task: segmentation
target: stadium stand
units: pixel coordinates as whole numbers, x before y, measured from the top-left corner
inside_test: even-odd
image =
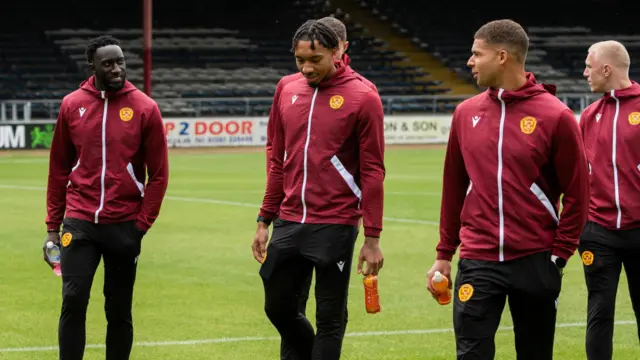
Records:
[[[557,6],[551,1],[536,2],[536,7],[520,12],[516,5],[500,4],[499,8],[482,7],[484,9],[472,8],[467,11],[458,11],[459,4],[446,2],[399,2],[392,0],[344,0],[346,7],[350,3],[372,12],[379,20],[390,23],[397,33],[409,37],[414,44],[433,55],[449,68],[453,69],[458,77],[473,81],[466,65],[473,40],[473,33],[485,22],[500,18],[512,18],[525,26],[530,38],[530,48],[527,60],[527,70],[533,72],[539,81],[557,85],[558,96],[562,99],[574,110],[579,111],[600,95],[592,95],[579,98],[578,94],[588,93],[589,89],[583,76],[585,55],[590,44],[597,41],[615,39],[625,43],[632,57],[640,56],[640,36],[616,34],[624,32],[620,25],[608,23],[604,29],[599,25],[603,21],[595,16],[592,20],[587,12],[568,20],[564,14],[546,10]],[[640,67],[635,67],[631,72],[631,78],[640,76]],[[614,11],[619,4],[607,3],[611,8],[607,11]],[[454,16],[440,16],[440,14],[457,14]],[[589,25],[590,27],[574,25],[579,23]],[[587,2],[580,2],[580,6],[587,6]],[[557,25],[571,23],[571,26]],[[620,11],[615,11],[616,15],[620,15]]]
[[[539,80],[556,84],[561,97],[577,111],[587,105],[588,97],[570,97],[564,95],[588,92],[585,81],[581,77],[584,53],[589,42],[608,37],[582,26],[563,27],[544,24],[563,23],[563,15],[534,10],[523,12],[508,8],[459,11],[459,4],[444,2],[413,2],[389,0],[301,0],[250,2],[246,1],[203,3],[184,0],[170,3],[160,2],[154,6],[153,59],[153,95],[166,116],[239,115],[264,115],[268,113],[276,83],[281,76],[297,71],[290,50],[290,37],[305,19],[333,15],[347,23],[353,68],[374,82],[380,90],[387,113],[451,112],[461,99],[478,92],[466,66],[473,33],[483,22],[500,17],[503,13],[519,15],[514,19],[526,25],[532,38],[527,68],[535,73]],[[129,79],[139,88],[143,88],[142,40],[140,3],[121,2],[128,9],[114,18],[111,14],[92,11],[91,5],[77,0],[70,0],[66,11],[53,19],[49,15],[55,8],[39,7],[24,25],[29,31],[12,31],[11,21],[2,25],[4,31],[0,38],[0,79],[4,85],[0,90],[2,99],[49,99],[50,102],[34,102],[27,109],[34,119],[55,117],[60,99],[78,85],[89,74],[83,52],[88,38],[107,33],[121,38],[127,58]],[[633,57],[639,54],[638,38],[609,36],[627,42]],[[0,110],[3,115],[12,111]],[[447,95],[442,97],[424,95]]]
[[[282,36],[273,31],[241,23],[232,28],[174,28],[166,27],[154,29],[153,56],[153,94],[166,116],[239,115],[264,115],[268,113],[272,96],[279,78],[296,70],[290,50],[292,33],[305,19],[331,15],[333,9],[329,2],[317,0],[312,2],[295,1],[279,17],[280,28],[288,29],[289,34]],[[76,27],[66,27],[62,29],[46,30],[40,52],[22,53],[9,61],[13,64],[33,63],[35,67],[25,67],[24,71],[39,74],[36,81],[25,82],[30,75],[20,71],[14,74],[13,98],[28,99],[58,99],[75,88],[87,73],[84,49],[89,38],[107,33],[122,39],[129,70],[129,79],[141,89],[143,83],[142,54],[142,33],[140,28],[115,28],[103,29]],[[362,27],[343,16],[348,28],[352,66],[375,83],[382,95],[409,95],[403,101],[387,102],[387,112],[434,111],[433,102],[417,103],[412,95],[431,95],[447,93],[450,89],[439,87],[441,82],[428,79],[429,75],[422,67],[396,65],[406,61],[406,56],[399,52],[385,49],[386,45],[381,39],[364,34]],[[35,103],[30,110],[32,118],[56,116],[53,107]],[[57,61],[49,65],[39,65],[36,59],[49,58],[54,53]]]

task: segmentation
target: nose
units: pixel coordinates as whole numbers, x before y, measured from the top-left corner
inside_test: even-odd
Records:
[[[472,61],[472,57],[470,57],[467,62],[467,66],[471,68],[472,67],[474,66],[474,62]]]
[[[312,64],[308,62],[305,62],[302,69],[302,72],[306,74],[309,74],[314,72],[314,68]]]
[[[115,64],[114,65],[111,71],[111,73],[114,75],[119,75],[122,71],[122,70],[119,65]]]
[[[588,69],[586,67],[585,70],[583,72],[583,76],[587,78],[589,77]]]

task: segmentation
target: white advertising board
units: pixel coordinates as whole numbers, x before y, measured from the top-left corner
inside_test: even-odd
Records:
[[[202,118],[165,118],[164,120],[168,143],[170,147],[222,147],[245,146],[262,146],[266,145],[266,140],[268,117],[204,117]],[[414,114],[412,115],[386,115],[384,119],[384,131],[386,144],[447,144],[452,118],[451,114],[434,115],[430,114]],[[24,131],[19,128],[10,128],[6,127],[0,127],[0,148],[26,147],[23,143]],[[4,122],[0,125],[19,125],[35,123],[15,122]],[[38,121],[38,124],[55,124],[56,120]],[[580,121],[580,114],[576,113],[576,119]]]
[[[211,147],[234,146],[262,146],[266,144],[267,117],[210,117],[206,118],[165,118],[165,129],[170,147]],[[428,115],[414,115],[410,116],[386,116],[384,121],[385,137],[386,144],[415,144],[446,143],[448,138],[451,116],[443,115],[438,116]]]
[[[169,147],[206,147],[251,146],[258,146],[266,144],[267,117],[221,117],[219,118],[166,118],[164,121]]]

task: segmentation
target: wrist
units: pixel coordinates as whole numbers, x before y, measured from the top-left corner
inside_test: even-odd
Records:
[[[259,215],[256,220],[260,227],[261,226],[269,227],[272,221],[271,219]]]
[[[375,237],[367,236],[365,238],[365,244],[370,245],[379,245],[380,238],[379,237]]]

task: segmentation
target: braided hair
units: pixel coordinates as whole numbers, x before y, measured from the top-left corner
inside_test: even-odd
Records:
[[[311,49],[315,50],[315,42],[316,40],[324,47],[332,50],[338,48],[339,44],[339,38],[335,31],[323,23],[316,20],[307,20],[296,32],[293,38],[291,51],[294,52],[297,45],[300,41],[311,41]]]
[[[347,41],[347,30],[345,24],[337,18],[330,16],[328,16],[317,20],[321,23],[326,25],[332,29],[337,34],[340,41]]]

